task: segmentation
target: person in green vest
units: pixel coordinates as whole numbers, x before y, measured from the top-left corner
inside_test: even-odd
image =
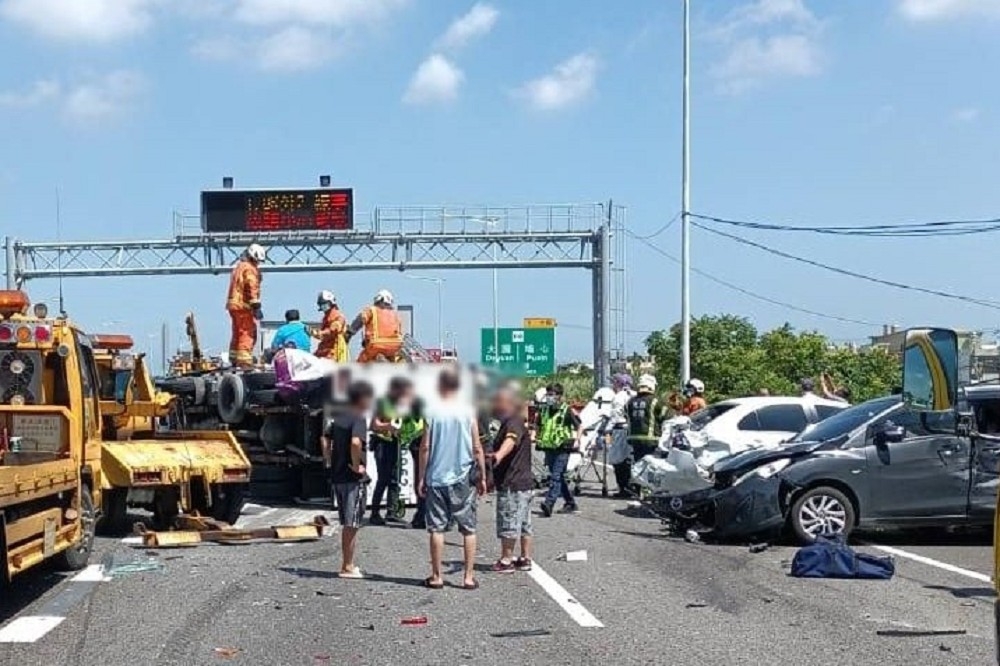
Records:
[[[371,445],[376,458],[377,480],[372,496],[372,511],[369,521],[370,525],[383,525],[387,522],[402,523],[406,505],[400,499],[401,453],[407,448],[412,449],[415,441],[418,446],[424,425],[420,409],[415,409],[412,382],[402,376],[391,379],[386,396],[378,401],[372,423]],[[380,512],[381,503],[388,490],[385,519]],[[418,504],[418,518],[421,511]]]
[[[562,385],[557,383],[547,388],[547,400],[538,411],[537,422],[536,448],[544,453],[546,466],[549,472],[550,482],[547,494],[541,505],[543,516],[551,517],[556,502],[561,495],[564,503],[561,513],[578,513],[578,507],[567,480],[567,470],[571,453],[579,448],[581,433],[581,423],[578,417],[564,400],[564,391]]]
[[[632,449],[631,459],[624,462],[628,476],[626,476],[616,469],[616,479],[619,479],[619,488],[625,478],[631,479],[631,465],[657,450],[663,422],[667,417],[667,406],[655,395],[657,386],[655,377],[647,374],[639,378],[636,395],[628,402],[625,412],[629,425],[628,443]]]

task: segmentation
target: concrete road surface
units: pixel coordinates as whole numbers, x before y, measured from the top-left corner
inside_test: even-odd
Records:
[[[921,666],[994,663],[990,543],[972,538],[898,536],[890,540],[868,539],[897,558],[897,577],[889,582],[800,580],[787,576],[793,548],[775,547],[754,555],[744,546],[696,545],[665,537],[658,521],[638,513],[627,502],[584,496],[581,514],[535,518],[537,545],[535,572],[498,575],[488,571],[496,556],[492,501],[481,502],[480,590],[427,590],[419,584],[428,573],[425,533],[397,527],[365,528],[361,533],[359,562],[369,579],[337,580],[337,536],[306,544],[210,545],[151,553],[116,539],[100,539],[92,568],[73,579],[45,571],[26,575],[4,594],[0,632],[0,664],[107,666],[225,664],[320,666],[348,664],[536,664],[557,665],[691,664],[700,666],[742,664]],[[315,509],[260,509],[242,520],[251,526],[306,521]],[[458,534],[451,534],[447,554],[450,583],[460,583]],[[877,635],[878,630],[916,631],[961,630],[963,635],[921,637]],[[558,561],[562,552],[587,550],[587,561]],[[426,616],[425,625],[405,626],[402,618]]]

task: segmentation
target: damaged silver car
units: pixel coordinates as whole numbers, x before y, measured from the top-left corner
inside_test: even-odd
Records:
[[[900,396],[888,396],[853,406],[806,430],[780,449],[750,451],[716,463],[711,488],[683,495],[652,497],[654,509],[681,531],[694,528],[704,535],[722,540],[768,538],[787,531],[803,544],[825,533],[849,534],[855,528],[951,526],[991,526],[997,491],[999,444],[956,436],[953,412],[921,412],[907,409]],[[966,387],[964,397],[976,417],[979,433],[1000,428],[1000,386]]]

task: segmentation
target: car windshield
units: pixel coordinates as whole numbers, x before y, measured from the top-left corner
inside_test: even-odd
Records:
[[[889,396],[868,401],[848,408],[800,432],[791,442],[816,441],[826,441],[847,435],[879,414],[900,403],[900,396]]]
[[[695,431],[702,430],[706,425],[734,407],[736,404],[728,403],[716,403],[696,412],[690,416],[691,425],[690,429]]]

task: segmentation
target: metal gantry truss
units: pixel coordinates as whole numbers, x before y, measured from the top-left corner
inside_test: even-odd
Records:
[[[268,261],[261,270],[273,273],[313,271],[582,268],[592,272],[594,359],[597,381],[607,381],[611,360],[624,357],[626,280],[624,247],[625,209],[610,203],[588,204],[492,206],[379,207],[366,219],[357,219],[353,231],[207,234],[186,227],[184,218],[175,218],[175,235],[172,239],[152,240],[27,242],[8,237],[5,244],[8,288],[18,288],[32,278],[220,274],[228,271],[249,243],[260,242],[268,247]]]

